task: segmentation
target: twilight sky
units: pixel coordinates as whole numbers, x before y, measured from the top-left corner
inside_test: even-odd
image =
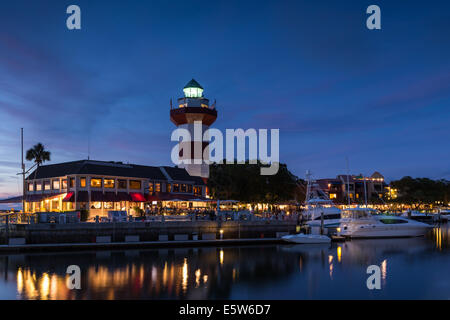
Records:
[[[90,135],[90,159],[120,161],[151,165],[171,165],[170,152],[174,144],[169,138],[174,127],[169,118],[169,100],[182,96],[182,88],[193,77],[204,86],[206,98],[217,99],[218,117],[215,128],[280,128],[280,161],[285,162],[296,175],[303,178],[306,169],[311,169],[315,177],[333,177],[346,171],[346,157],[350,158],[350,172],[369,175],[377,169],[389,180],[408,175],[450,179],[450,1],[252,1],[248,0],[168,1],[98,1],[66,0],[43,1],[0,1],[0,198],[20,194],[20,180],[16,174],[20,169],[20,127],[25,129],[25,149],[40,141],[52,152],[52,163],[86,159]],[[82,31],[69,31],[66,27],[66,7],[72,4],[80,5],[82,12]],[[371,31],[366,28],[366,9],[371,3],[381,6],[382,30]]]

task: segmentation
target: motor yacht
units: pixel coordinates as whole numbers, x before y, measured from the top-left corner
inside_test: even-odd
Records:
[[[450,209],[440,209],[439,211],[440,217],[442,221],[447,221],[447,223],[450,219]]]
[[[332,201],[327,199],[314,198],[307,201],[307,210],[305,211],[308,221],[306,224],[311,227],[321,227],[322,213],[324,222],[323,224],[324,228],[336,228],[340,226],[341,220],[341,211],[339,208],[335,207]]]
[[[433,221],[436,219],[434,219],[435,215],[431,214],[423,213],[419,211],[415,210],[406,210],[408,211],[404,211],[401,215],[402,217],[414,220],[426,222]]]
[[[301,234],[287,235],[280,238],[284,241],[292,243],[303,244],[315,244],[330,243],[332,239],[327,236],[323,235],[307,234],[299,233]]]
[[[342,220],[341,224],[338,230],[339,235],[350,238],[383,238],[406,237],[415,237],[425,235],[432,226],[428,224],[397,216],[390,216],[375,214],[375,210],[367,208],[361,208],[357,207],[344,210],[341,212]]]

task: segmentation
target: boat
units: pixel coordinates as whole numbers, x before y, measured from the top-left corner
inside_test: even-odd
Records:
[[[287,235],[280,238],[284,241],[292,243],[303,244],[317,244],[330,243],[332,239],[327,236],[323,235],[307,234],[299,233],[301,234]]]
[[[406,210],[408,211],[404,211],[401,215],[402,217],[414,220],[421,221],[433,221],[435,216],[436,215],[431,214],[423,213],[419,211],[415,210]]]
[[[339,235],[349,238],[384,238],[407,237],[413,237],[424,236],[432,226],[428,224],[398,216],[389,216],[378,214],[374,214],[376,211],[372,209],[356,207],[348,209],[342,211],[342,222],[339,228],[338,236]]]
[[[335,206],[331,200],[316,198],[308,200],[307,205],[306,215],[309,221],[306,222],[307,225],[311,227],[321,227],[322,213],[324,222],[323,224],[324,228],[336,228],[340,226],[341,220],[341,210]]]
[[[440,218],[443,222],[444,221],[448,222],[450,219],[450,209],[440,209],[439,212]]]
[[[322,227],[322,215],[323,217],[323,227],[329,229],[329,233],[334,233],[333,231],[338,228],[341,222],[341,210],[334,205],[333,201],[330,200],[328,196],[319,186],[316,182],[311,179],[311,175],[308,170],[306,175],[307,179],[307,189],[305,203],[306,205],[306,209],[303,214],[307,221],[306,224],[310,227]]]

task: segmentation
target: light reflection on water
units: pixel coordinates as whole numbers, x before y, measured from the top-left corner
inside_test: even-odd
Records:
[[[434,228],[426,238],[367,240],[357,240],[329,245],[276,245],[229,247],[218,248],[212,247],[181,249],[110,251],[68,253],[0,255],[0,299],[221,299],[359,299],[363,298],[402,299],[431,298],[450,299],[450,229],[445,225],[441,228]],[[68,265],[79,265],[82,271],[81,290],[69,290],[66,285],[68,276],[65,272]],[[373,264],[380,266],[382,290],[367,290],[367,267]]]

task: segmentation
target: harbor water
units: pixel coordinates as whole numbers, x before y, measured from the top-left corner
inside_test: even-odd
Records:
[[[271,245],[228,247],[209,247],[170,249],[74,252],[66,253],[33,253],[0,255],[0,299],[290,299],[450,299],[450,229],[448,223],[434,228],[426,237],[399,239],[376,239],[356,240],[328,245]],[[381,289],[369,290],[367,286],[367,268],[372,264],[380,267]],[[81,271],[80,283],[81,289],[69,289],[66,283],[69,276],[66,272],[69,265],[78,265]]]

